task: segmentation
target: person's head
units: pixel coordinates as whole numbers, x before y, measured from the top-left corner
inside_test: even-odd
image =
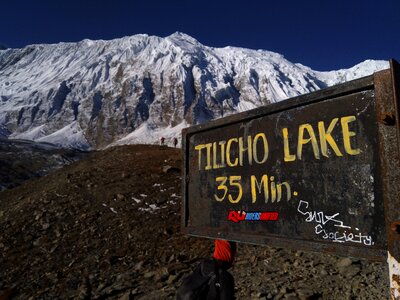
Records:
[[[215,240],[215,247],[213,257],[216,260],[231,265],[233,264],[236,252],[236,244],[237,243],[224,240]]]

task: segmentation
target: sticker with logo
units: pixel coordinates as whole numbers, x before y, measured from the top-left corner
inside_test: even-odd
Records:
[[[278,212],[252,212],[240,211],[236,211],[230,210],[228,216],[228,221],[232,221],[233,222],[238,223],[242,221],[277,221],[278,219]]]

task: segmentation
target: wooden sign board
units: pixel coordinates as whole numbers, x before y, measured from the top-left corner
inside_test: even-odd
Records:
[[[399,131],[396,87],[399,83],[396,78],[397,63],[392,62],[392,67],[371,76],[246,112],[188,128],[183,131],[184,177],[182,220],[183,233],[210,238],[220,238],[242,242],[317,251],[321,251],[376,260],[387,259],[387,252],[394,238],[391,232],[400,211],[397,206],[399,201]]]

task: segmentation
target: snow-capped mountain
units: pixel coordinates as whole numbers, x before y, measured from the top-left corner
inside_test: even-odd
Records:
[[[388,61],[366,61],[350,69],[326,72],[318,72],[300,64],[291,63],[279,54],[267,51],[231,47],[215,48],[204,46],[193,38],[182,33],[175,33],[165,38],[145,35],[136,35],[108,41],[96,41],[86,40],[76,43],[63,43],[48,45],[31,45],[21,49],[0,50],[0,136],[49,142],[64,146],[84,149],[105,147],[111,144],[130,143],[155,143],[161,135],[167,138],[178,137],[183,127],[254,108],[371,74],[377,70],[388,68]]]

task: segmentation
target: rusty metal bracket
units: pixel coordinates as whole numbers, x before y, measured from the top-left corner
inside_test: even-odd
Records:
[[[383,124],[388,126],[392,126],[396,125],[396,118],[394,114],[388,113],[384,113],[380,115],[378,121],[379,122]]]
[[[392,58],[390,61],[390,66],[392,82],[393,92],[393,100],[394,106],[395,120],[397,128],[397,136],[398,150],[400,153],[400,122],[399,117],[400,119],[400,86],[399,88],[400,82],[400,64]]]
[[[392,222],[391,226],[391,230],[393,231],[395,235],[394,236],[398,238],[400,238],[400,221],[396,221]]]

